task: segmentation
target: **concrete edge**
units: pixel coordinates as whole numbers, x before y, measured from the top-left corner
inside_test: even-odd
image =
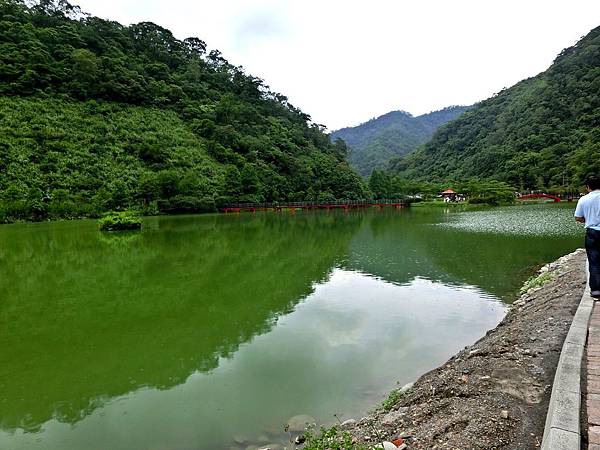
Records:
[[[589,286],[586,282],[586,287],[562,347],[553,384],[545,426],[541,449],[546,450],[556,449],[567,450],[580,450],[581,443],[580,422],[581,398],[581,370],[583,362],[584,349],[587,341],[588,327],[594,301],[590,295]],[[590,276],[586,265],[587,280]]]

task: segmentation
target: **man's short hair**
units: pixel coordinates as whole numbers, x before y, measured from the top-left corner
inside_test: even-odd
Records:
[[[591,174],[586,177],[585,181],[585,185],[591,189],[592,190],[600,189],[600,178],[595,175]]]

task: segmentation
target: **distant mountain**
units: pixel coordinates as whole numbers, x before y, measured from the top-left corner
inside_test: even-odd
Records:
[[[469,108],[464,106],[451,106],[441,110],[415,117],[404,111],[394,111],[386,114],[357,126],[340,129],[331,133],[332,140],[339,138],[343,139],[350,149],[348,160],[353,167],[363,176],[369,176],[373,169],[385,169],[390,159],[404,155],[429,139],[438,127],[457,117]]]
[[[474,177],[505,181],[520,189],[542,189],[561,186],[579,187],[588,172],[600,173],[600,29],[598,26],[573,46],[562,51],[548,69],[534,77],[524,80],[478,104],[456,120],[439,129],[430,141],[410,154],[391,162],[391,172],[406,178],[433,181],[463,180]]]

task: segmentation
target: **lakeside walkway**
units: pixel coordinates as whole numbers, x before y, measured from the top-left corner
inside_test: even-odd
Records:
[[[584,447],[593,450],[600,450],[600,308],[592,299],[587,281],[589,274],[586,269],[586,286],[564,342],[556,370],[546,420],[541,450],[579,450]]]
[[[597,301],[594,303],[588,329],[587,351],[586,358],[587,378],[583,384],[588,388],[584,392],[585,397],[588,428],[588,450],[600,450],[600,306]]]

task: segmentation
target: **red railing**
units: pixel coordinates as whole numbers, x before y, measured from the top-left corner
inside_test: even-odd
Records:
[[[336,209],[344,209],[344,210],[374,207],[381,208],[388,207],[403,208],[409,206],[407,201],[399,199],[381,199],[379,200],[343,200],[332,202],[281,202],[259,203],[231,203],[223,205],[219,208],[219,212],[228,213],[251,212],[271,210],[278,211],[285,210],[310,210],[323,209],[327,210]]]
[[[543,193],[534,193],[530,194],[527,194],[517,197],[517,200],[524,200],[535,199],[544,198],[551,199],[555,202],[560,202],[561,198],[557,196],[549,194]]]

